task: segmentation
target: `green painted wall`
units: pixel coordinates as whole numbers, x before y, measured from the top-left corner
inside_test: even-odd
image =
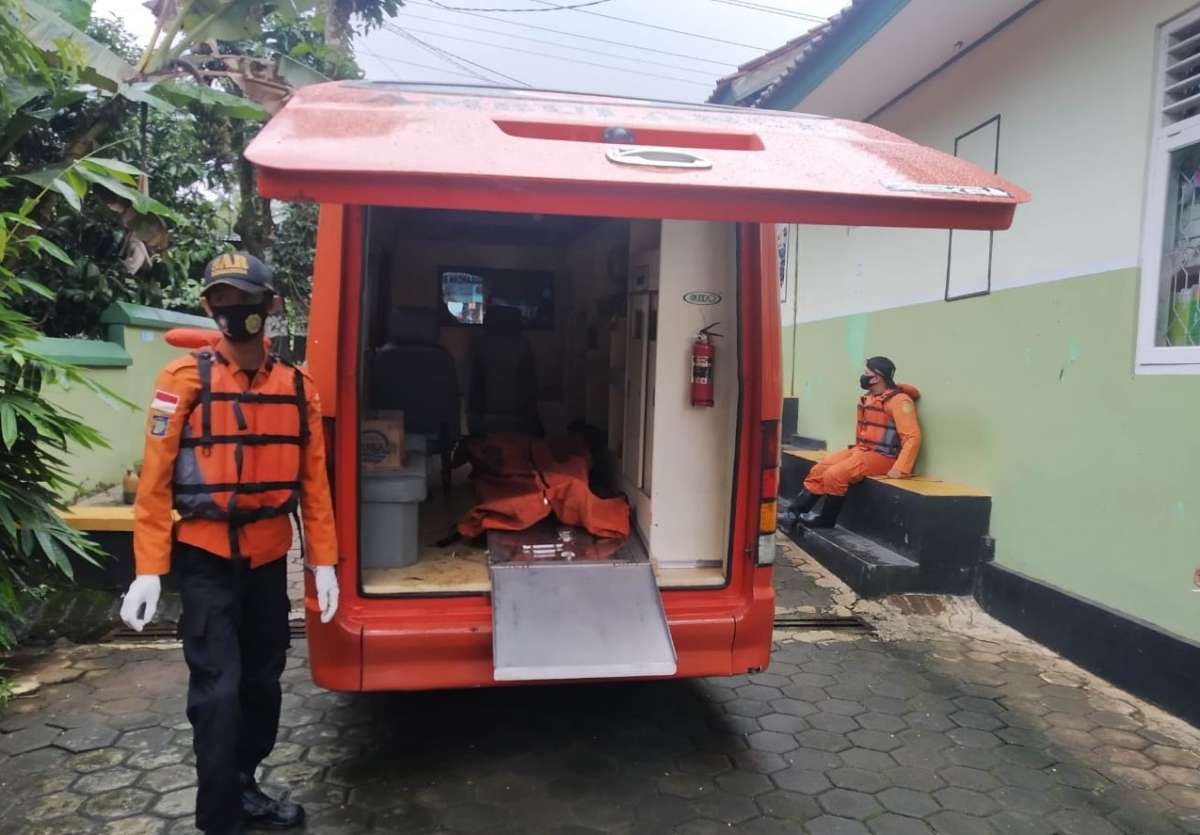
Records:
[[[784,388],[799,397],[800,434],[827,440],[833,449],[852,440],[857,380],[865,356],[887,354],[898,364],[897,380],[916,384],[923,392],[918,404],[925,440],[917,472],[990,489],[993,496],[991,531],[996,540],[996,562],[1191,639],[1200,641],[1200,593],[1193,593],[1193,572],[1200,564],[1200,383],[1195,376],[1133,374],[1137,271],[1125,270],[1003,291],[977,299],[926,304],[800,325],[784,329]]]
[[[181,349],[168,345],[163,338],[167,328],[181,326],[212,326],[211,320],[129,305],[118,309],[115,304],[105,315],[104,321],[109,321],[110,341],[46,340],[37,343],[36,348],[83,366],[87,375],[134,405],[130,408],[116,401],[98,396],[86,388],[52,386],[47,389],[49,400],[85,420],[102,434],[110,445],[108,449],[73,450],[70,459],[73,475],[86,493],[99,486],[115,484],[141,457],[144,438],[144,419],[158,373],[167,362],[181,355]],[[112,367],[112,355],[122,347],[131,361],[126,367]],[[151,326],[120,323],[120,319],[147,323]],[[128,317],[131,310],[139,314],[149,313],[154,315]]]

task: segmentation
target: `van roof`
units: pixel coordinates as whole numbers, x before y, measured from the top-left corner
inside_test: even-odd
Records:
[[[870,124],[793,113],[540,91],[353,81],[315,85],[299,90],[250,145],[245,154],[257,167],[259,191],[267,197],[336,203],[602,216],[1004,230],[1010,225],[1016,205],[1030,198],[1022,189],[966,161],[917,144]]]

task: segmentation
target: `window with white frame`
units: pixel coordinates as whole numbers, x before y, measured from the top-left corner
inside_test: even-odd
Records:
[[[1145,370],[1200,370],[1200,8],[1160,27],[1155,116],[1144,237],[1137,354],[1138,367]]]

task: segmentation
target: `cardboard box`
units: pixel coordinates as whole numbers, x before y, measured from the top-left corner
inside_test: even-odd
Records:
[[[360,436],[360,456],[363,470],[367,472],[388,469],[398,469],[405,466],[405,435],[403,411],[368,413],[361,423]]]

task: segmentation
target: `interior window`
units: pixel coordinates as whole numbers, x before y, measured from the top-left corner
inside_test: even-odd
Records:
[[[440,297],[444,324],[475,326],[485,323],[488,306],[514,308],[520,311],[524,328],[537,330],[554,328],[554,274],[550,272],[463,267],[443,267],[440,271]]]

